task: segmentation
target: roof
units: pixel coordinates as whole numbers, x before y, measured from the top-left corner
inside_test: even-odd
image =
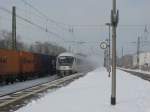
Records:
[[[66,52],[62,53],[57,57],[64,56],[70,56],[74,57],[76,56],[72,53]]]

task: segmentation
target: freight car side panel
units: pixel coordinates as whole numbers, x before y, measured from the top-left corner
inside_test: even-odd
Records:
[[[50,59],[49,55],[41,55],[42,63],[42,64],[41,68],[43,73],[48,74],[51,68],[50,67],[51,62]]]
[[[34,71],[34,61],[33,54],[29,52],[20,52],[20,63],[21,73],[25,74],[26,73],[28,74],[26,75],[33,73]]]
[[[36,53],[33,54],[34,58],[34,72],[37,73],[41,73],[41,55]]]
[[[19,61],[19,56],[18,52],[10,50],[6,50],[0,49],[0,73],[1,77],[3,75],[8,75],[19,74],[20,70]]]

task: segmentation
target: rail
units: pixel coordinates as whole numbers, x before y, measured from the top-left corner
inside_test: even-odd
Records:
[[[25,89],[21,90],[17,92],[14,92],[10,94],[5,96],[5,95],[0,97],[0,108],[6,107],[6,106],[14,103],[21,100],[33,95],[40,92],[47,90],[47,89],[59,86],[67,81],[72,80],[78,78],[82,76],[84,76],[84,74],[82,73],[78,73],[76,74],[72,74],[74,75],[67,76],[63,78],[57,79],[53,81],[45,83],[40,85]]]
[[[132,74],[141,78],[145,80],[146,80],[150,81],[150,72],[138,70],[129,69],[121,68],[117,68],[119,69]]]

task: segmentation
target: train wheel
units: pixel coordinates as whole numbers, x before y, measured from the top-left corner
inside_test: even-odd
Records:
[[[8,85],[9,84],[9,80],[8,77],[5,81],[5,84]]]
[[[26,81],[27,79],[27,77],[25,75],[23,78],[23,81]]]
[[[21,83],[23,80],[23,76],[19,76],[18,79]]]
[[[63,73],[59,74],[60,78],[63,78],[65,76],[62,74]]]
[[[16,76],[12,77],[10,77],[10,83],[13,84],[16,80]]]
[[[60,77],[63,78],[65,75],[64,71],[63,73],[60,73]]]
[[[13,78],[10,82],[12,85],[14,82]]]

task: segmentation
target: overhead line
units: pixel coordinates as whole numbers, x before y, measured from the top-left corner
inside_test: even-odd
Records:
[[[102,41],[97,42],[93,42],[83,41],[66,41],[64,42],[70,43],[83,44],[88,44],[86,43],[90,44],[88,43],[95,44],[97,43],[98,44]]]
[[[89,25],[71,25],[69,26],[76,27],[106,27],[106,25],[105,24],[95,25],[91,25],[93,24]],[[137,24],[125,25],[121,24],[123,25],[117,25],[120,27],[145,27],[145,25],[137,25],[139,24],[135,25]]]
[[[65,39],[61,38],[62,37],[57,34],[47,29],[46,29],[39,25],[25,18],[20,16],[21,15],[16,14],[18,15],[15,16],[22,20],[34,26],[40,28],[38,29],[44,30],[44,31],[53,35],[59,38],[59,39],[63,39],[61,40],[65,41]],[[11,10],[10,12],[9,10],[2,7],[0,7],[0,9],[10,14],[11,14]]]
[[[56,24],[57,26],[62,27],[62,24],[64,26],[68,26],[70,25],[60,22],[56,21],[50,18],[42,12],[36,8],[31,4],[29,3],[25,0],[21,0],[23,3],[27,5],[33,9],[39,14],[45,18],[46,18],[46,22],[48,20],[49,21]],[[63,27],[63,29],[68,29],[64,27]]]
[[[40,28],[41,29],[46,31],[46,28],[44,28],[41,26],[32,22],[29,20],[18,15],[17,16],[17,17],[35,26]],[[99,25],[94,25],[90,24],[92,25],[69,25],[73,28],[78,27],[106,27],[106,25],[101,25],[103,24]],[[119,25],[119,27],[144,27],[146,26],[141,24],[140,26],[140,24],[138,25],[135,24],[131,25],[127,25],[123,24],[125,25]],[[7,9],[3,7],[0,7],[0,9],[6,12],[12,14],[10,13],[12,12]],[[51,33],[54,33],[50,31],[48,31]],[[148,23],[148,25],[149,25],[149,24]]]
[[[79,25],[81,24],[77,25],[73,25],[60,22],[54,20],[49,18],[49,17],[36,8],[31,4],[25,0],[21,0],[23,3],[27,5],[33,9],[38,13],[41,15],[47,19],[45,20],[48,20],[52,22],[53,23],[54,23],[59,26],[61,25],[66,26],[71,28],[72,27],[106,27],[106,25],[105,24],[97,25]],[[120,27],[145,27],[145,25],[136,25],[132,24],[134,25],[117,25]],[[66,29],[68,28],[62,27]]]

